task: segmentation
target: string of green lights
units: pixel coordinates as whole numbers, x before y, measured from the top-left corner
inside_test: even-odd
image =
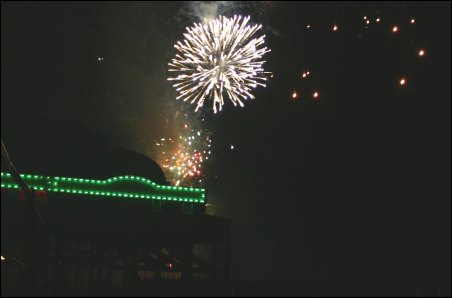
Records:
[[[97,180],[77,178],[43,176],[41,175],[21,174],[20,176],[30,188],[41,191],[71,194],[133,199],[143,199],[165,201],[173,201],[195,203],[205,203],[205,189],[197,188],[177,187],[173,186],[159,185],[148,179],[141,177],[127,175],[123,176],[114,177],[104,180]],[[1,189],[19,189],[19,185],[15,181],[9,173],[1,172]]]

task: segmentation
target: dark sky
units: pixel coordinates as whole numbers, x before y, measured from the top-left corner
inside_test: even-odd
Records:
[[[207,172],[206,185],[209,203],[223,206],[233,222],[233,275],[240,278],[260,279],[271,278],[300,280],[309,283],[353,286],[358,284],[410,286],[450,292],[450,175],[450,85],[451,61],[450,2],[403,2],[397,3],[359,2],[268,2],[231,3],[223,14],[249,13],[253,21],[262,23],[269,49],[266,68],[275,75],[266,88],[255,91],[256,99],[241,109],[226,102],[224,111],[214,116],[209,108],[199,113],[215,140],[214,153]],[[32,114],[34,118],[67,119],[104,135],[112,141],[153,157],[151,148],[156,139],[172,128],[171,115],[183,105],[194,114],[194,106],[175,101],[175,92],[167,81],[167,64],[175,53],[173,45],[196,18],[191,14],[192,2],[63,3],[53,2],[1,2],[1,119],[31,122],[25,115]],[[301,74],[308,69],[311,73],[308,79],[302,79]],[[364,16],[372,20],[366,30]],[[417,53],[422,47],[426,54],[421,58]],[[301,96],[294,100],[291,96],[294,90]],[[393,25],[398,25],[399,32],[392,32]],[[312,95],[316,90],[320,96],[314,100]],[[331,30],[334,24],[338,24],[338,32]],[[407,85],[398,84],[403,76]]]

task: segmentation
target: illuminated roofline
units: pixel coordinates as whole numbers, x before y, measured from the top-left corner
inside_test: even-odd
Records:
[[[119,198],[152,200],[163,201],[172,201],[194,203],[205,203],[205,189],[199,188],[178,187],[172,186],[160,185],[146,178],[128,175],[113,177],[103,180],[97,180],[77,178],[59,177],[53,177],[40,175],[22,174],[20,176],[29,187],[41,191],[61,193]],[[9,173],[1,172],[1,189],[19,189],[19,186]],[[136,188],[141,188],[141,191],[136,191]],[[126,188],[133,188],[131,190]]]

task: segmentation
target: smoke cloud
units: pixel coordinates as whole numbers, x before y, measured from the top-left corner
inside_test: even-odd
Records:
[[[192,1],[189,5],[189,10],[190,14],[196,16],[199,20],[210,19],[214,19],[219,15],[223,13],[234,6],[235,1]]]

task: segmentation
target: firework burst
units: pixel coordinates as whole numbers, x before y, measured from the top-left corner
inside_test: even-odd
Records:
[[[180,135],[178,139],[167,138],[163,138],[155,145],[159,146],[161,154],[162,166],[168,179],[172,184],[177,186],[181,185],[196,186],[201,186],[204,174],[204,163],[208,160],[211,153],[211,139],[201,131],[197,131],[191,130],[189,134],[185,136]]]
[[[167,79],[175,82],[173,85],[179,94],[177,98],[196,104],[196,111],[203,106],[205,99],[213,100],[213,108],[214,114],[222,109],[225,94],[235,105],[244,106],[243,100],[253,99],[252,90],[258,86],[265,86],[267,72],[264,72],[262,56],[271,50],[264,47],[265,35],[254,37],[262,25],[248,25],[250,17],[235,16],[231,18],[221,16],[213,20],[206,20],[204,24],[195,23],[193,27],[187,29],[183,42],[178,41],[175,47],[178,53],[169,65],[169,72],[175,72],[178,76]]]

